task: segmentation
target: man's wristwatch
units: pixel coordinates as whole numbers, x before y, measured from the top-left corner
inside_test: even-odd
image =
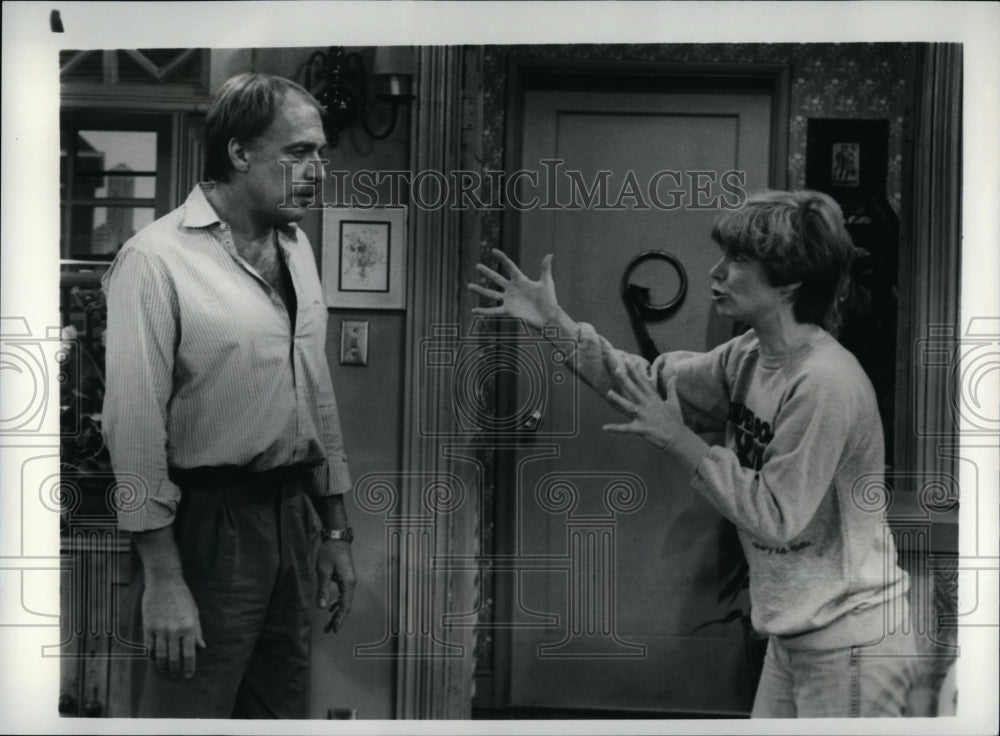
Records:
[[[321,541],[334,540],[344,541],[348,543],[353,542],[354,536],[354,531],[350,526],[345,529],[332,529],[322,528],[320,531]]]

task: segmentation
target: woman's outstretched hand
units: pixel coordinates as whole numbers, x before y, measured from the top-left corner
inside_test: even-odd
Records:
[[[686,429],[676,388],[677,377],[673,375],[666,384],[666,399],[661,398],[654,382],[644,375],[636,365],[629,363],[615,375],[621,388],[621,393],[611,389],[606,394],[609,401],[620,411],[632,420],[627,424],[608,424],[603,427],[605,431],[639,435],[655,446],[671,451],[677,439]]]
[[[497,302],[497,306],[472,308],[474,314],[486,316],[519,318],[537,330],[555,318],[559,311],[552,275],[552,254],[543,257],[541,277],[536,281],[530,280],[509,257],[497,249],[491,251],[509,275],[509,279],[482,263],[476,265],[476,270],[497,288],[486,288],[477,284],[468,284],[468,288],[475,293]]]

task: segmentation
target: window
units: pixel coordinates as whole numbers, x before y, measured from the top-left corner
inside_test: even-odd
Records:
[[[205,52],[201,49],[168,48],[164,49],[71,50],[60,51],[60,67],[61,79],[65,83],[100,84],[121,84],[150,87],[162,90],[165,86],[186,87],[197,93],[204,85],[207,69]]]
[[[62,226],[61,233],[61,256],[66,261],[109,261],[132,235],[166,212],[169,207],[170,132],[171,122],[168,115],[127,115],[104,113],[64,113],[61,128],[60,185]]]

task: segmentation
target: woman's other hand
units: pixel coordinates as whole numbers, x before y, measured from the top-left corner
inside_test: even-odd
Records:
[[[662,398],[654,382],[642,372],[639,367],[627,362],[615,377],[621,389],[621,394],[613,389],[606,392],[609,402],[633,421],[626,424],[606,424],[603,429],[610,432],[637,434],[656,446],[670,451],[680,434],[686,430],[676,388],[676,376],[670,378],[666,385],[666,400]]]

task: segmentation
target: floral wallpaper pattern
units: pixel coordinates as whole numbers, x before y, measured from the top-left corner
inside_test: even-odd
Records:
[[[869,43],[865,44],[715,44],[504,46],[486,47],[484,55],[483,115],[485,123],[482,142],[484,168],[502,168],[503,163],[506,63],[510,57],[622,61],[646,61],[704,63],[788,63],[791,72],[788,183],[792,189],[805,186],[806,121],[809,117],[888,119],[890,128],[887,195],[898,215],[901,202],[901,178],[904,135],[911,111],[912,92],[908,71],[914,48],[912,44]]]

